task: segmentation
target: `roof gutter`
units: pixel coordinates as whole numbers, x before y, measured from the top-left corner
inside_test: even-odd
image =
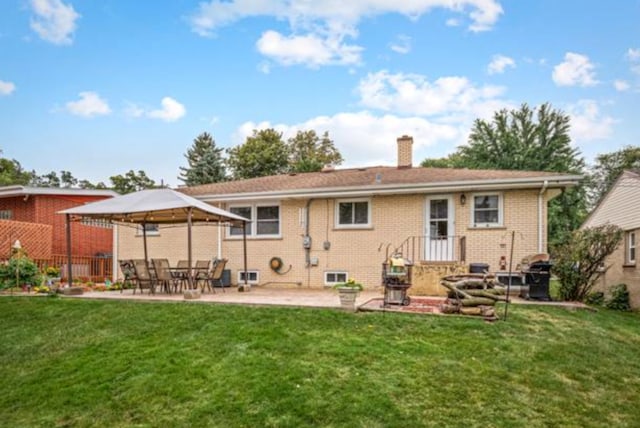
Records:
[[[563,188],[575,186],[582,177],[578,176],[563,176],[561,177],[550,177],[543,179],[520,179],[481,181],[448,182],[424,184],[392,185],[383,186],[379,185],[361,186],[338,188],[310,189],[298,189],[285,191],[255,192],[222,194],[218,193],[212,194],[193,195],[195,198],[209,202],[226,201],[292,199],[355,197],[377,195],[390,195],[420,193],[425,194],[446,192],[500,190],[511,189],[536,189],[542,187],[550,187]]]

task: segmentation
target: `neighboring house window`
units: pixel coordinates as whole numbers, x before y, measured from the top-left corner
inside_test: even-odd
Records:
[[[358,199],[356,200],[338,200],[336,206],[336,227],[341,228],[352,228],[371,227],[371,205],[369,199]]]
[[[12,219],[12,210],[0,210],[0,219],[4,220],[8,220]]]
[[[110,229],[113,228],[113,225],[109,220],[99,219],[84,218],[81,220],[81,224],[89,226],[102,228],[106,228]]]
[[[260,237],[275,237],[280,236],[280,206],[271,204],[266,205],[258,204],[250,204],[252,205],[232,206],[228,210],[233,213],[249,219],[252,223],[247,223],[247,236]],[[242,226],[229,227],[229,236],[243,236],[243,231]]]
[[[629,264],[636,264],[636,237],[635,232],[628,232],[626,239],[627,254],[627,258],[626,262]]]
[[[144,225],[145,227],[147,237],[148,236],[156,236],[160,235],[159,229],[159,225],[156,223],[147,223]],[[138,224],[137,233],[138,236],[142,236],[143,234],[142,228],[143,226]]]
[[[479,194],[473,196],[472,213],[472,226],[477,227],[491,227],[502,226],[503,221],[502,204],[502,195],[498,194]]]
[[[253,270],[247,270],[247,283],[250,284],[258,284],[259,282],[259,271]],[[237,276],[239,285],[240,284],[244,284],[245,282],[245,271],[238,271],[238,276]]]
[[[325,274],[325,285],[333,286],[338,283],[342,283],[347,282],[348,273],[344,271],[326,271]]]

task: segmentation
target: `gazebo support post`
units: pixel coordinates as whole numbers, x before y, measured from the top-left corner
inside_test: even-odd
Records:
[[[66,232],[67,254],[67,268],[68,282],[68,286],[71,287],[73,283],[72,280],[72,262],[71,233],[71,214],[66,214]]]
[[[192,265],[192,207],[189,207],[188,211],[187,220],[188,231],[187,235],[188,253],[188,284],[190,290],[194,288],[193,286]]]

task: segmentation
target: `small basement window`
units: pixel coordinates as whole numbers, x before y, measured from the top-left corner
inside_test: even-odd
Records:
[[[247,275],[247,283],[250,284],[259,284],[259,271],[255,270],[248,270],[246,271]],[[237,276],[238,280],[238,284],[244,284],[245,282],[245,271],[241,270],[239,270]]]
[[[325,279],[324,283],[328,286],[332,286],[338,283],[342,283],[347,282],[348,276],[348,272],[344,271],[326,271],[325,274]]]
[[[13,210],[0,210],[0,219],[5,220],[10,220],[13,218],[12,211]]]

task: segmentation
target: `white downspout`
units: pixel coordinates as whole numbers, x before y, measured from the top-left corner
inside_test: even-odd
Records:
[[[542,253],[545,252],[543,247],[544,237],[543,214],[544,195],[547,189],[549,181],[545,180],[539,193],[538,198],[538,253]]]

